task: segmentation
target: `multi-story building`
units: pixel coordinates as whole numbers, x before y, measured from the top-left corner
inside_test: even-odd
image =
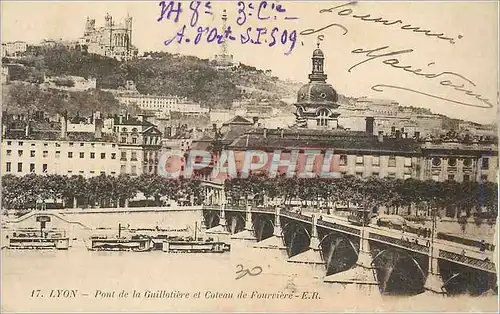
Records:
[[[120,172],[118,160],[119,148],[113,136],[103,135],[101,131],[102,120],[96,119],[95,130],[91,132],[67,132],[67,119],[62,115],[59,131],[47,122],[27,120],[4,121],[2,141],[2,174],[12,174],[20,176],[31,173],[42,174],[79,175],[90,177],[102,174],[114,175]]]
[[[18,56],[26,52],[27,50],[28,45],[26,42],[22,41],[16,41],[12,42],[2,43],[2,57],[13,57]]]
[[[120,173],[129,173],[133,175],[148,174],[153,174],[157,173],[157,166],[162,143],[161,142],[162,134],[155,125],[147,121],[147,117],[140,115],[137,119],[123,114],[114,119],[113,130],[117,137],[119,146],[119,157]]]
[[[138,50],[132,45],[132,17],[128,16],[125,19],[123,23],[115,24],[111,15],[107,14],[105,17],[105,23],[103,27],[96,28],[95,19],[87,19],[85,27],[84,35],[80,40],[78,44],[88,46],[88,52],[119,59],[119,60],[128,59],[137,56]]]

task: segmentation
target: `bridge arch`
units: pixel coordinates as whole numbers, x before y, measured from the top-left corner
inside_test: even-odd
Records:
[[[397,248],[387,248],[377,253],[373,258],[371,264],[378,270],[377,274],[382,285],[382,290],[384,293],[401,292],[420,293],[423,289],[424,284],[427,278],[427,273],[422,268],[419,262],[408,251]],[[405,278],[394,278],[395,270],[400,273],[400,276],[410,276],[415,274],[410,271],[406,268],[413,266],[417,271],[417,279],[421,286],[410,285]],[[384,258],[390,257],[392,257],[392,265],[385,265],[382,267],[375,265]],[[405,261],[411,261],[410,265]]]
[[[245,217],[240,213],[236,213],[230,214],[226,213],[227,221],[229,230],[231,234],[235,234],[241,231],[245,228]]]
[[[287,246],[287,252],[289,257],[291,257],[301,253],[307,250],[310,244],[311,234],[303,224],[293,222],[289,222],[284,224],[283,231],[284,238]]]
[[[272,236],[274,232],[274,227],[275,227],[273,219],[271,219],[269,215],[263,214],[262,215],[258,215],[255,220],[254,226],[256,234],[257,240],[257,241],[261,241]]]
[[[349,238],[338,232],[330,232],[321,239],[318,246],[322,253],[326,264],[326,275],[329,275],[344,271],[350,268],[357,261],[359,253],[358,254],[358,249],[354,243]]]

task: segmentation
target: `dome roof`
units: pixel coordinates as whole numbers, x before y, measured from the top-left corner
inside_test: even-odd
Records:
[[[324,54],[322,50],[318,48],[314,50],[313,53],[313,58],[315,57],[319,57],[324,58]]]
[[[313,82],[303,85],[299,90],[297,96],[297,105],[327,105],[336,106],[336,102],[338,101],[338,97],[337,93],[333,87],[329,84],[320,82]]]

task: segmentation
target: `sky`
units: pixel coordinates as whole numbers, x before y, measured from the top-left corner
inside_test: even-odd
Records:
[[[192,12],[188,1],[182,2],[178,23],[174,22],[174,14],[157,22],[162,10],[159,1],[124,2],[116,1],[111,2],[91,1],[44,2],[2,1],[2,42],[21,40],[35,43],[43,39],[76,39],[82,36],[87,16],[96,19],[96,26],[103,26],[105,13],[110,13],[118,23],[129,13],[133,18],[132,42],[141,51],[162,51],[193,55],[203,58],[211,58],[221,50],[216,42],[209,43],[205,32],[199,44],[194,44],[198,26],[221,28],[221,11],[227,8],[228,22],[237,40],[229,42],[228,49],[237,61],[263,69],[270,69],[280,78],[306,82],[311,69],[311,55],[318,41],[325,55],[325,70],[329,82],[340,94],[357,97],[365,96],[380,99],[391,99],[401,104],[427,108],[437,113],[482,123],[498,123],[498,5],[496,1],[488,2],[360,2],[356,3],[325,1],[270,1],[261,11],[261,17],[271,17],[261,21],[257,17],[260,1],[245,2],[246,21],[239,26],[236,19],[242,16],[237,1],[211,2],[212,15],[204,14],[206,1],[202,1],[198,22],[192,29],[189,24]],[[252,38],[257,39],[256,27],[265,28],[268,34],[261,35],[261,44],[242,43],[239,36],[252,26]],[[164,41],[173,38],[183,25],[187,25],[184,38],[190,39],[190,43],[174,41],[165,47]],[[318,30],[331,24],[340,24],[309,35],[299,35],[303,31],[309,29]],[[272,28],[277,28],[277,44],[269,48]],[[428,36],[424,33],[402,28],[418,27],[438,35]],[[294,31],[297,35],[295,47],[288,56],[292,35]],[[272,3],[281,5],[287,12],[280,13],[271,9]],[[361,20],[364,15],[365,20],[379,18],[392,25]],[[284,29],[287,33],[285,44],[280,43]],[[284,17],[298,17],[288,21]],[[253,3],[254,9],[249,9],[249,3]],[[364,60],[368,61],[351,68]]]

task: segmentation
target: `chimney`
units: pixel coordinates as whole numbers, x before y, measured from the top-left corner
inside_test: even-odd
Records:
[[[95,127],[95,138],[97,139],[101,139],[102,137],[103,120],[99,118],[98,120],[97,117],[94,121]]]
[[[267,128],[264,128],[263,131],[263,136],[266,140],[267,138]]]
[[[61,137],[62,139],[66,139],[67,135],[67,111],[66,111],[61,114]]]
[[[368,117],[365,119],[366,123],[366,133],[372,135],[374,135],[374,118],[372,117]]]
[[[379,131],[378,134],[378,140],[379,142],[383,142],[384,136],[383,131]]]
[[[119,124],[123,124],[124,119],[124,115],[122,114],[120,114],[119,117]]]
[[[415,131],[414,134],[415,139],[419,140],[420,138],[420,132],[419,131]]]
[[[259,118],[257,117],[253,117],[253,123],[255,127],[256,125],[257,127],[258,123]]]

